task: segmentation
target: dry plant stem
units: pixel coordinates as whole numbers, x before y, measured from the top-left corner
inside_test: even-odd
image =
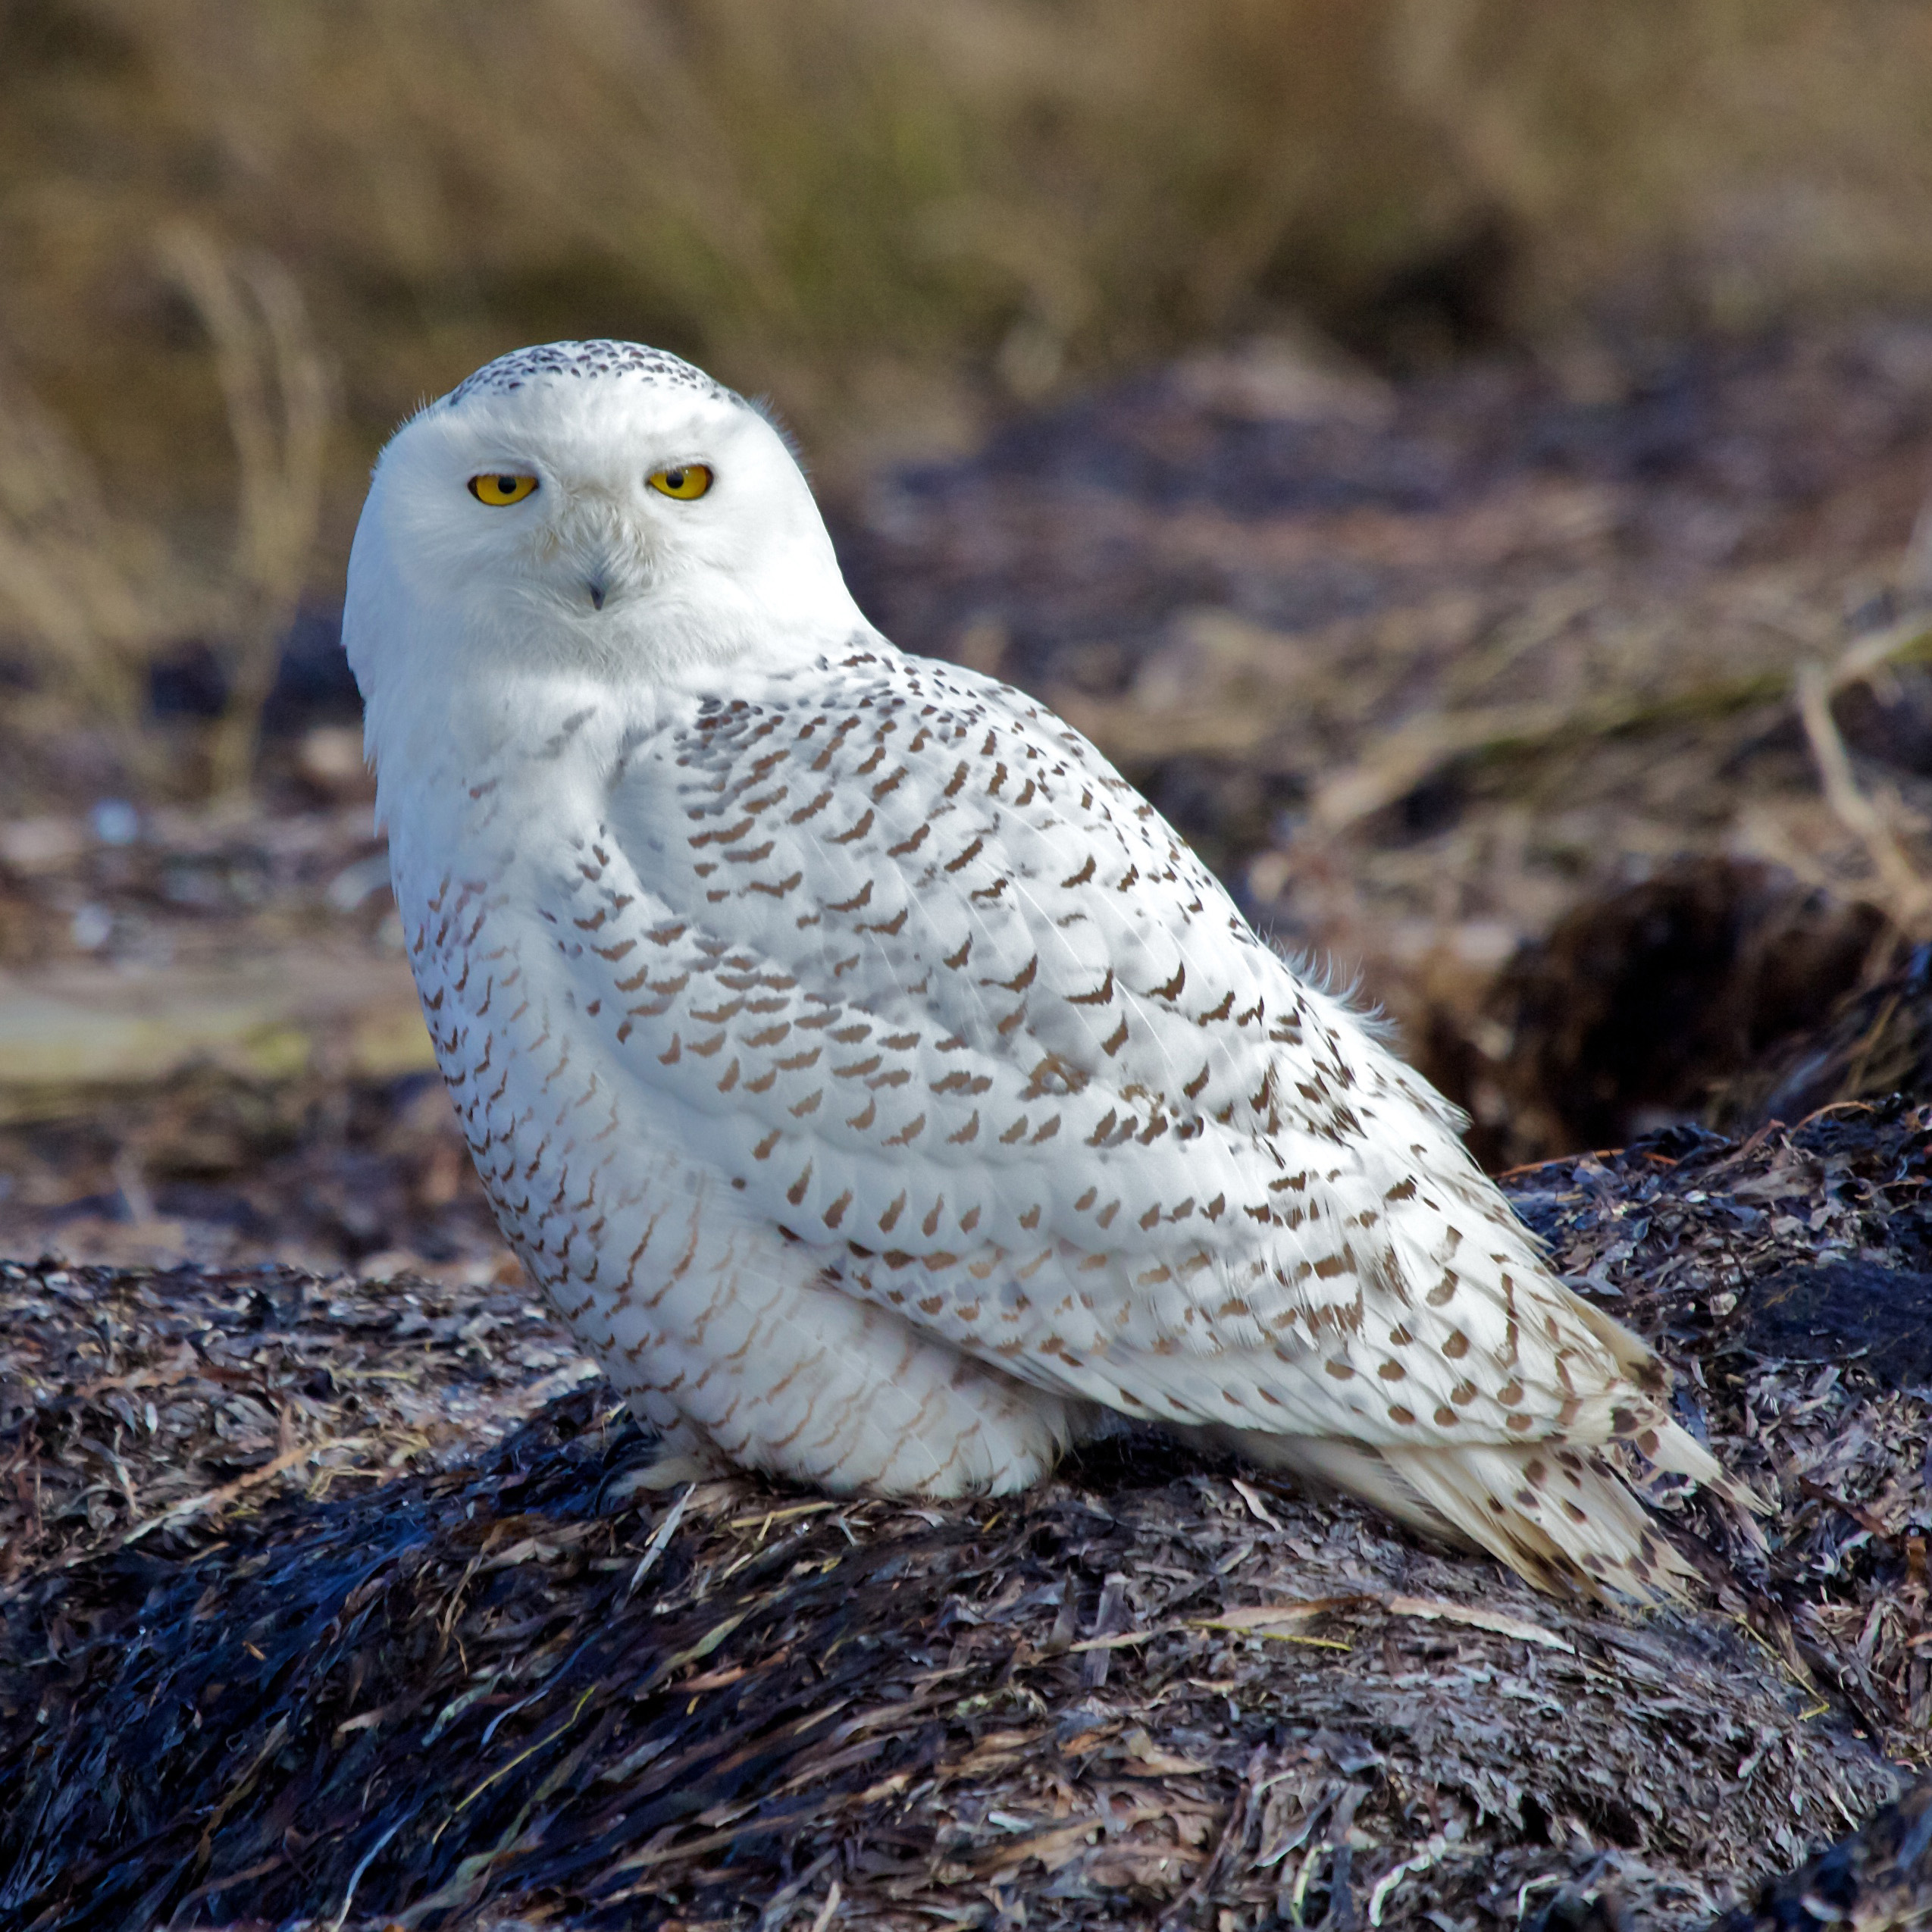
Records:
[[[161,244],[165,267],[196,304],[211,337],[240,468],[237,542],[224,613],[212,626],[233,640],[229,702],[211,744],[211,788],[217,794],[246,792],[261,719],[316,531],[330,411],[329,388],[295,283],[268,258],[231,256],[203,233],[184,228],[168,232]],[[0,404],[17,458],[0,483],[0,607],[49,649],[77,700],[111,728],[122,762],[139,783],[158,779],[163,748],[143,731],[148,656],[157,640],[208,625],[205,596],[184,593],[156,533],[111,514],[101,501],[88,465],[55,421],[0,370]]]
[[[1925,637],[1927,627],[1921,616],[1909,625],[1893,627],[1852,647],[1830,673],[1815,662],[1800,667],[1796,681],[1798,708],[1827,802],[1842,824],[1859,841],[1876,874],[1882,907],[1900,932],[1916,940],[1932,933],[1932,881],[1916,866],[1879,809],[1858,784],[1846,747],[1830,710],[1833,694],[1866,678]]]
[[[263,707],[276,679],[280,642],[294,614],[319,515],[323,465],[330,416],[330,386],[311,337],[299,291],[287,271],[268,256],[229,257],[203,232],[180,227],[164,236],[161,249],[168,269],[192,299],[210,333],[240,471],[230,694],[211,744],[210,791],[217,797],[246,794],[251,783]]]
[[[1445,765],[1460,759],[1545,749],[1566,739],[1605,737],[1646,728],[1722,715],[1783,694],[1786,682],[1777,675],[1758,675],[1740,679],[1713,681],[1680,692],[1655,697],[1616,697],[1577,706],[1539,703],[1501,706],[1433,715],[1410,721],[1375,741],[1361,759],[1325,778],[1316,791],[1314,815],[1328,830],[1342,831],[1400,799]]]
[[[1458,759],[1546,748],[1567,738],[1599,738],[1645,728],[1716,716],[1797,692],[1802,709],[1804,670],[1790,680],[1776,672],[1706,682],[1681,691],[1653,697],[1617,696],[1577,706],[1533,703],[1448,712],[1411,720],[1374,741],[1359,760],[1325,778],[1316,793],[1315,816],[1330,830],[1343,830],[1404,795],[1442,767]],[[1918,612],[1858,640],[1827,673],[1818,672],[1823,703],[1890,665],[1916,661],[1932,652],[1932,622]]]
[[[1829,696],[1835,697],[1890,666],[1921,661],[1932,653],[1932,616],[1920,607],[1902,620],[1869,633],[1846,650],[1831,668],[1826,685]]]

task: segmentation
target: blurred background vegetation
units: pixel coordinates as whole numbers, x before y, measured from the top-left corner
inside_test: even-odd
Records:
[[[1932,1077],[1932,8],[1922,0],[0,0],[0,970],[99,975],[105,1004],[152,975],[156,1068],[230,1053],[246,999],[161,985],[196,960],[263,963],[353,938],[337,986],[286,991],[323,1035],[385,960],[390,1007],[355,1078],[427,1064],[400,961],[335,626],[343,567],[370,462],[399,419],[496,353],[531,340],[607,333],[662,343],[775,403],[798,431],[865,606],[896,637],[1023,682],[1096,737],[1282,941],[1334,957],[1398,1019],[1419,1063],[1473,1113],[1496,1163],[1707,1113],[1727,1125]],[[54,1018],[0,997],[0,1119],[29,1117],[50,1038],[99,1047],[106,1004]],[[1863,999],[1836,1045],[1756,1068],[1748,1101],[1708,1095],[1850,989]],[[110,1120],[96,1163],[141,1218],[140,1172]],[[442,1114],[423,1184],[440,1201],[464,1165]],[[46,1202],[66,1201],[80,1170],[65,1142],[45,1157]],[[288,1040],[268,1026],[242,1070],[271,1086]],[[192,1135],[171,1115],[141,1132],[177,1165]],[[252,1128],[200,1169],[253,1173]],[[1924,1016],[1896,1047],[1873,1045],[1896,1012]],[[118,1034],[105,1073],[131,1082],[136,1051]]]
[[[121,656],[186,624],[232,556],[236,441],[248,462],[246,379],[241,322],[218,313],[225,273],[242,307],[285,277],[280,372],[298,386],[324,371],[337,425],[318,456],[317,542],[249,568],[335,585],[370,459],[399,416],[493,353],[527,340],[606,333],[664,343],[781,404],[834,486],[885,456],[970,440],[993,414],[1191,344],[1295,324],[1396,370],[1504,343],[1555,354],[1602,336],[1749,329],[1804,314],[1932,296],[1932,11],[1903,0],[561,0],[456,8],[422,0],[341,0],[323,8],[240,0],[5,0],[0,14],[0,402],[45,455],[0,505],[14,529],[63,514],[105,575],[61,619]],[[50,650],[49,601],[0,567],[1,623]]]
[[[263,702],[294,644],[327,655],[366,467],[402,415],[521,341],[615,333],[677,349],[791,418],[836,515],[907,460],[970,451],[1010,419],[1178,357],[1272,345],[1330,384],[1326,402],[1373,437],[1407,381],[1472,361],[1543,371],[1570,401],[1622,405],[1627,371],[1686,344],[1824,340],[1846,319],[1932,308],[1932,10],[1921,0],[535,0],[457,8],[426,0],[0,0],[0,817],[250,794]],[[1564,624],[1612,640],[1548,672],[1557,709],[1705,658],[1693,700],[1786,701],[1797,659],[1836,653],[1841,601],[1885,587],[1921,481],[1906,398],[1887,474],[1818,399],[1795,468],[1826,456],[1873,487],[1832,524],[1724,524],[1741,572],[1720,625],[1657,559],[1642,595],[1672,609],[1619,631],[1609,548],[1563,562]],[[1520,695],[1530,646],[1449,609],[1467,584],[1384,650],[1386,690],[1347,667],[1360,622],[1311,645],[1327,678],[1378,690],[1364,729],[1420,703],[1408,735],[1495,672],[1495,702]],[[959,608],[903,623],[888,565],[871,569],[883,621],[1064,699],[1069,664],[1003,656],[1015,612],[982,621],[938,563],[943,533],[913,562]],[[1931,903],[1846,770],[1833,822],[1910,885],[1885,899],[1901,932],[1917,938]],[[1307,649],[1267,629],[1253,645],[1293,690],[1269,714],[1312,715]],[[350,705],[314,757],[324,797],[360,782]],[[1415,778],[1407,741],[1353,753],[1380,804]],[[1451,534],[1445,556],[1508,603],[1511,569]],[[1094,715],[1089,728],[1151,785],[1152,750]],[[1276,835],[1258,805],[1251,838],[1207,848],[1226,872]],[[1373,962],[1376,948],[1310,915],[1306,938]],[[1485,754],[1503,713],[1482,714],[1442,740]],[[1632,809],[1586,843],[1645,851]],[[1461,651],[1469,660],[1433,698],[1411,672]],[[1839,680],[1805,717],[1822,766]],[[1335,777],[1301,759],[1320,822]],[[1400,461],[1429,462],[1426,422]],[[1932,524],[1915,569],[1932,586]],[[1195,838],[1185,801],[1154,792]]]

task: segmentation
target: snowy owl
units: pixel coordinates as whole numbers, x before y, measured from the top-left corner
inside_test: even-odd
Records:
[[[855,606],[802,471],[766,417],[687,362],[631,343],[583,341],[526,349],[493,362],[405,424],[382,454],[354,542],[345,620],[415,975],[446,1080],[506,1237],[640,1416],[683,1453],[841,1489],[941,1497],[1027,1486],[1112,1412],[1210,1436],[1256,1461],[1352,1492],[1422,1530],[1486,1548],[1542,1586],[1669,1596],[1685,1571],[1614,1465],[1641,1464],[1737,1492],[1668,1414],[1667,1372],[1642,1342],[1563,1286],[1461,1144],[1452,1110],[1348,1008],[1270,950],[1173,830],[1079,733],[1010,686],[894,648]]]

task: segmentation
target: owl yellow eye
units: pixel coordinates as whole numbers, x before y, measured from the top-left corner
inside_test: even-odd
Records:
[[[483,503],[496,507],[518,503],[533,493],[539,487],[537,478],[526,474],[496,473],[477,475],[470,479],[468,486],[471,493]]]
[[[653,473],[647,478],[650,486],[664,495],[680,500],[691,500],[702,496],[708,492],[713,481],[713,473],[707,465],[694,464],[670,466]]]

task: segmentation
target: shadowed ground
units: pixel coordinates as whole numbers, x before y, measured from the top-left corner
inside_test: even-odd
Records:
[[[935,1509],[818,1498],[743,1479],[653,1489],[650,1442],[582,1372],[563,1338],[513,1291],[321,1280],[287,1271],[7,1270],[5,1667],[0,1668],[0,1901],[10,1921],[53,1927],[309,1919],[442,1927],[558,1915],[573,1924],[809,1923],[836,1880],[846,1923],[1139,1923],[1482,1925],[1604,1893],[1641,1926],[1692,1925],[1868,1817],[1923,1752],[1932,1702],[1922,1469],[1932,1431],[1909,1310],[1932,1255],[1923,1114],[1853,1108],[1739,1146],[1692,1132],[1514,1176],[1516,1199],[1567,1269],[1677,1363],[1685,1417],[1778,1504],[1768,1564],[1752,1561],[1699,1507],[1672,1514],[1713,1582],[1709,1608],[1635,1621],[1535,1597],[1486,1560],[1428,1552],[1365,1514],[1137,1435],[1091,1449],[1030,1496]],[[1856,1301],[1842,1330],[1827,1291],[1796,1320],[1782,1285],[1805,1267]],[[1890,1279],[1909,1325],[1888,1336],[1873,1285]]]

